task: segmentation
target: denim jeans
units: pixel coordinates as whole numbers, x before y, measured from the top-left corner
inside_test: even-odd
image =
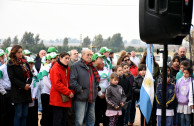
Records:
[[[95,122],[95,102],[90,103],[90,102],[75,101],[74,103],[75,115],[75,126],[83,126],[84,123],[87,126],[94,126]]]
[[[30,104],[26,103],[14,103],[15,111],[14,122],[14,126],[26,126],[26,121],[28,114],[28,105]]]
[[[164,126],[173,126],[173,116],[166,116],[166,125]],[[161,126],[161,120],[162,116],[158,116],[158,126]]]
[[[180,115],[181,121],[181,126],[190,126],[191,119],[191,115],[189,114],[185,114],[181,113]]]

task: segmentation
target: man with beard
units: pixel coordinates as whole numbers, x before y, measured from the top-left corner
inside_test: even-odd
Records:
[[[74,63],[78,61],[78,51],[74,49],[70,51],[70,59],[68,65],[70,68],[73,64]]]

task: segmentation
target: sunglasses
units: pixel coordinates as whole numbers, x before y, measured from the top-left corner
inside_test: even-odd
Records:
[[[130,59],[126,59],[128,60],[124,60],[125,62],[130,61]]]

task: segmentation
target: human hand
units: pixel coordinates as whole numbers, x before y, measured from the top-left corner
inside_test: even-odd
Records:
[[[75,95],[71,92],[69,96],[71,98],[75,97],[73,96]]]
[[[34,98],[32,98],[32,103],[34,100]]]
[[[189,106],[193,109],[194,109],[194,105]]]
[[[120,102],[122,108],[124,105],[123,101],[121,104]]]
[[[98,96],[102,99],[106,98],[105,97],[105,95],[103,94],[100,96]]]
[[[166,108],[168,108],[168,104],[166,104]]]
[[[26,91],[30,89],[30,84],[26,84],[24,89],[26,90]]]
[[[117,109],[120,107],[118,106],[116,107],[114,108]]]

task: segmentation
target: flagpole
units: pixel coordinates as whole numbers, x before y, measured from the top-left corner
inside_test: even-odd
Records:
[[[161,126],[165,126],[166,124],[166,93],[167,79],[167,66],[168,52],[168,45],[166,44],[164,44],[163,60],[163,74],[162,72],[163,76],[162,91],[162,117]]]

